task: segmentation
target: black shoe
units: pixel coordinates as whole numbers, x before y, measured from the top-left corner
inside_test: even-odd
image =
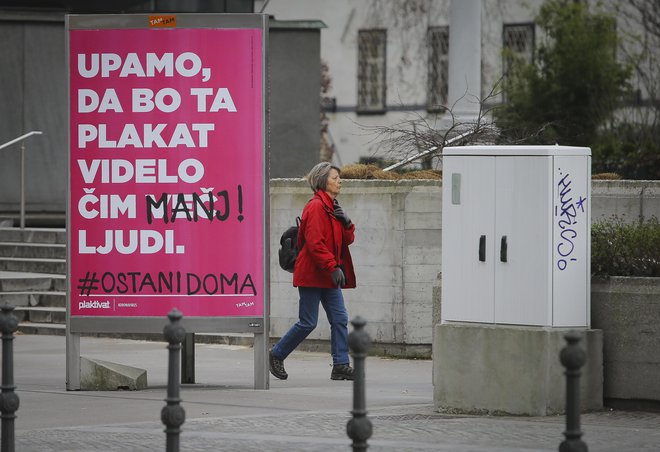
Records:
[[[354,380],[354,369],[348,364],[342,364],[340,365],[334,365],[331,374],[331,380]]]
[[[277,378],[285,381],[288,377],[288,375],[284,368],[283,361],[273,356],[272,351],[269,351],[269,361],[270,373]]]

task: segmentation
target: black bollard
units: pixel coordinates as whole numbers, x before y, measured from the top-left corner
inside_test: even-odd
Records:
[[[179,396],[180,384],[179,378],[180,374],[180,362],[181,342],[184,340],[186,332],[182,325],[179,323],[183,316],[179,309],[173,308],[168,315],[170,323],[164,327],[164,337],[169,342],[168,381],[167,397],[165,400],[168,404],[161,410],[161,419],[166,427],[166,452],[179,452],[179,442],[180,428],[183,424],[185,420],[185,411],[180,405],[181,400]]]
[[[2,332],[2,381],[0,399],[1,425],[1,431],[0,452],[15,452],[15,413],[19,406],[19,397],[14,393],[15,388],[13,378],[14,371],[13,366],[13,342],[14,338],[13,333],[18,329],[18,320],[13,314],[14,307],[3,303],[1,308],[0,321],[0,328]]]
[[[367,322],[359,316],[350,322],[354,326],[354,331],[349,334],[348,341],[353,358],[354,372],[354,385],[352,419],[347,422],[347,434],[353,441],[352,446],[353,452],[364,451],[368,448],[367,441],[372,436],[372,426],[371,422],[367,417],[366,404],[365,363],[371,340],[367,332],[363,330]]]
[[[582,335],[576,331],[570,331],[565,336],[568,345],[562,349],[560,353],[560,360],[562,364],[566,369],[565,373],[566,377],[566,428],[564,435],[566,439],[559,445],[559,452],[588,452],[587,445],[581,439],[582,433],[580,429],[580,396],[579,379],[581,374],[580,369],[586,362],[586,353],[579,345]]]

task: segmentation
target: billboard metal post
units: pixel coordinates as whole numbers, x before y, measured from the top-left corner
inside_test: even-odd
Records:
[[[195,337],[194,333],[186,333],[185,338],[182,344],[181,367],[181,383],[186,384],[195,384]]]

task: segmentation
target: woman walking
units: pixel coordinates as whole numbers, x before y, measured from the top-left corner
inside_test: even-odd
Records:
[[[270,371],[276,378],[284,380],[288,378],[283,362],[288,356],[315,328],[317,324],[320,303],[325,310],[331,329],[331,352],[333,363],[331,380],[353,380],[353,369],[350,365],[348,350],[348,317],[341,288],[356,288],[356,279],[348,246],[353,242],[355,226],[337,202],[336,198],[341,189],[340,169],[327,162],[322,162],[313,167],[307,177],[314,195],[304,208],[298,234],[298,252],[293,275],[293,284],[299,290],[299,319],[279,341],[272,348],[269,355]]]

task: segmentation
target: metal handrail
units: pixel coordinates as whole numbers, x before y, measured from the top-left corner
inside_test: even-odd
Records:
[[[24,230],[25,224],[25,147],[24,143],[21,143],[21,163],[20,180],[21,188],[20,211],[20,228]],[[15,143],[21,142],[29,137],[33,135],[40,135],[44,132],[40,131],[32,131],[25,134],[5,143],[0,146],[0,150],[5,148]]]

